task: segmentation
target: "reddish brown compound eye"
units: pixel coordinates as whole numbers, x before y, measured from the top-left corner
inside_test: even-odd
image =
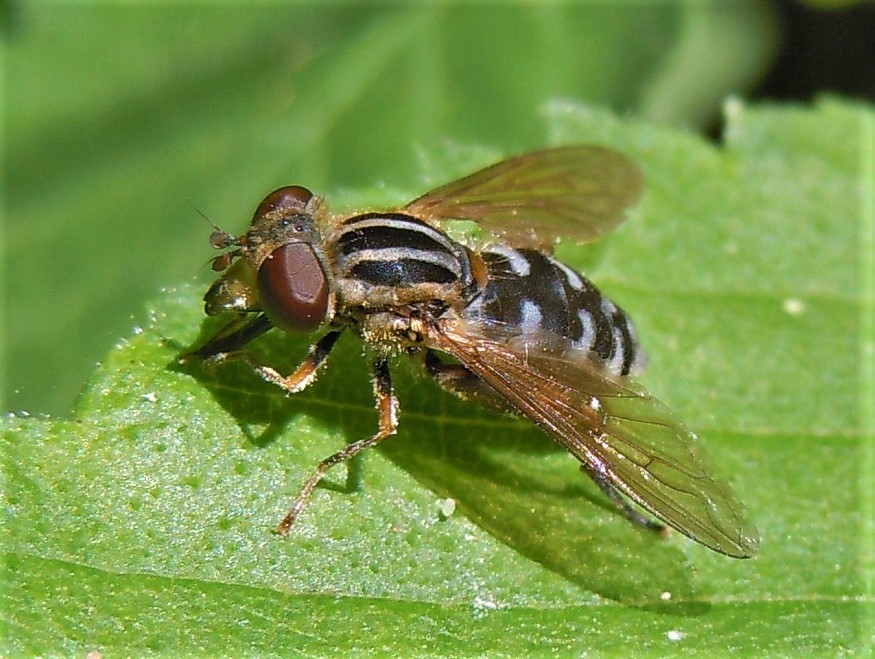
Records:
[[[306,209],[307,204],[313,196],[312,191],[300,186],[285,186],[274,191],[265,197],[256,210],[253,216],[253,224],[259,219],[272,212],[279,211],[283,214],[302,211]]]
[[[310,244],[294,241],[277,248],[262,263],[258,272],[258,294],[261,308],[275,326],[287,331],[308,332],[316,329],[327,319],[329,303],[329,292],[328,279],[322,264]]]

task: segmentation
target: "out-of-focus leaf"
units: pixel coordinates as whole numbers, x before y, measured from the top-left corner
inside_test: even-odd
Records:
[[[770,54],[774,31],[763,2],[701,7],[684,2],[636,7],[590,4],[432,7],[328,3],[111,5],[10,3],[5,21],[4,148],[7,244],[6,328],[8,369],[1,408],[66,415],[86,375],[159,287],[193,277],[203,264],[191,254],[209,230],[195,208],[221,226],[240,226],[264,193],[283,184],[302,183],[324,193],[385,182],[393,185],[369,201],[399,200],[398,191],[420,193],[431,155],[445,151],[448,139],[491,146],[507,153],[543,146],[543,125],[536,114],[547,98],[566,97],[691,125],[712,115],[726,93],[750,86]]]

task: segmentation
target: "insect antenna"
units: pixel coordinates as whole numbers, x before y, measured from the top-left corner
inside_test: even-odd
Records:
[[[209,240],[212,247],[216,249],[224,249],[230,247],[235,247],[235,249],[223,253],[209,260],[211,269],[215,272],[220,272],[228,268],[234,260],[242,252],[239,248],[240,244],[240,240],[228,232],[223,230],[211,220],[208,216],[195,206],[191,206],[213,229]]]
[[[195,206],[192,208],[214,229],[210,236],[210,242],[211,246],[217,249],[222,249],[233,246],[239,246],[239,240],[228,232],[223,230],[211,220],[208,216]]]

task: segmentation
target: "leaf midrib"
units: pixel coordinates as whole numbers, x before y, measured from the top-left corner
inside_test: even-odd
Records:
[[[322,599],[329,601],[345,600],[369,603],[392,602],[396,603],[429,605],[470,610],[470,601],[454,601],[391,597],[366,597],[354,595],[338,594],[325,595],[318,592],[292,591],[233,581],[212,580],[147,571],[117,570],[84,562],[18,551],[6,551],[3,559],[13,556],[59,564],[71,567],[90,570],[112,576],[123,576],[127,575],[170,580],[176,583],[204,586],[226,586],[232,588],[241,588],[254,593],[264,593],[295,597]],[[701,597],[693,599],[676,598],[671,600],[672,604],[746,605],[800,603],[853,603],[870,604],[875,603],[875,597],[868,595],[824,595],[813,593],[803,595],[747,597],[732,595],[721,597]],[[630,605],[605,598],[577,605],[542,606],[502,605],[498,609],[525,612],[561,611],[581,608],[589,610],[595,607],[603,607],[627,610]]]

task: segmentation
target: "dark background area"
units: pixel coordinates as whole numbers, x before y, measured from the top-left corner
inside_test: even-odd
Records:
[[[875,101],[875,3],[861,3],[838,9],[818,8],[790,0],[777,2],[783,31],[783,36],[775,62],[753,95],[753,98],[807,101],[820,94],[831,93]]]

